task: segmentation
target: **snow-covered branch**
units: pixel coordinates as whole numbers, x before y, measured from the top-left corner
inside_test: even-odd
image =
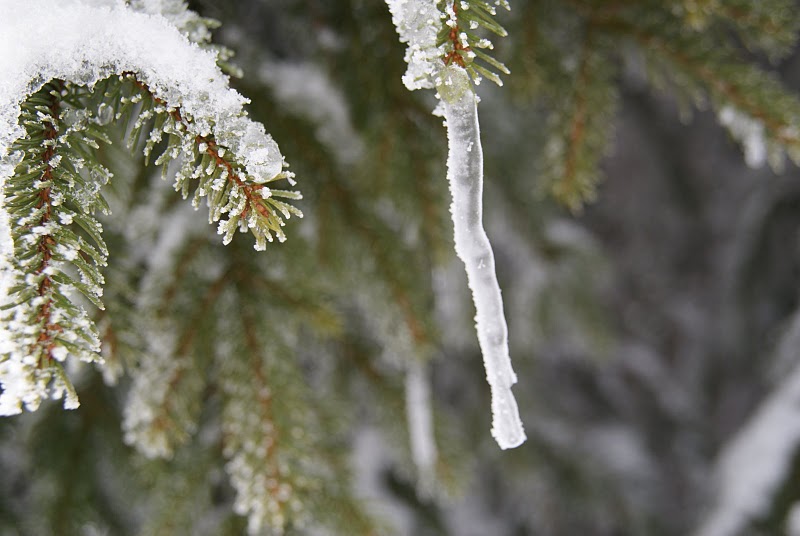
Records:
[[[44,397],[58,398],[72,389],[60,365],[69,355],[84,361],[101,361],[95,326],[79,300],[70,298],[75,289],[100,309],[106,250],[94,211],[108,209],[99,191],[111,175],[93,156],[99,142],[108,141],[105,130],[112,122],[127,122],[134,145],[143,138],[146,157],[157,147],[166,146],[155,163],[180,162],[174,185],[186,197],[192,191],[196,207],[202,197],[209,206],[209,217],[227,244],[236,230],[253,232],[258,250],[274,237],[284,241],[283,218],[303,214],[281,198],[300,199],[300,193],[269,188],[266,184],[282,178],[294,183],[276,143],[259,124],[249,119],[243,108],[248,101],[229,87],[228,79],[217,64],[225,55],[196,44],[208,45],[202,19],[186,10],[184,2],[141,0],[128,5],[120,0],[69,1],[35,0],[24,3],[0,0],[0,49],[15,53],[0,55],[0,305],[6,306],[0,317],[0,383],[4,389],[0,405],[4,414],[35,409]],[[77,408],[77,400],[71,394],[68,406]]]

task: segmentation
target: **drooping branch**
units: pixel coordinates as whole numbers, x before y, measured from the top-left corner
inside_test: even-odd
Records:
[[[68,393],[68,406],[77,407],[72,387],[58,364],[70,356],[86,361],[102,362],[97,328],[81,304],[69,296],[75,289],[99,309],[104,280],[99,268],[105,265],[107,253],[95,211],[108,209],[99,192],[111,175],[96,159],[97,140],[106,141],[103,127],[115,120],[127,119],[134,141],[142,135],[146,157],[157,147],[166,147],[155,163],[180,162],[174,185],[186,197],[193,189],[195,207],[203,197],[209,208],[209,221],[218,223],[225,244],[237,230],[254,234],[258,250],[275,236],[284,241],[284,218],[303,213],[282,199],[300,199],[298,192],[267,188],[266,184],[281,179],[295,184],[275,141],[242,109],[247,100],[233,90],[217,64],[220,55],[195,45],[165,18],[147,13],[148,5],[62,3],[51,0],[35,0],[24,4],[6,3],[0,23],[0,47],[21,53],[6,55],[0,65],[0,235],[0,357],[0,381],[4,413],[36,408],[42,398]],[[69,96],[70,118],[62,129],[58,100]],[[37,146],[37,136],[43,136],[43,153]],[[51,35],[58,33],[58,46],[52,46]]]

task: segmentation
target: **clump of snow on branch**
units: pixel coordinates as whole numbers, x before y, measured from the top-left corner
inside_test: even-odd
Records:
[[[476,309],[476,324],[488,380],[492,390],[493,435],[502,449],[518,447],[526,438],[511,387],[517,380],[509,356],[507,327],[504,315],[501,293],[496,277],[494,255],[482,222],[483,159],[477,111],[477,101],[465,69],[451,65],[444,70],[437,88],[441,96],[448,137],[448,178],[453,199],[450,210],[454,224],[456,253],[465,265]]]
[[[193,44],[163,17],[133,11],[118,5],[97,7],[77,3],[68,5],[52,0],[35,0],[26,3],[6,2],[2,4],[4,16],[0,21],[0,46],[16,53],[0,56],[0,155],[6,155],[11,142],[24,134],[16,123],[21,102],[48,80],[59,79],[89,86],[111,75],[133,71],[156,97],[191,117],[188,127],[194,134],[202,136],[214,135],[218,144],[228,148],[245,164],[248,175],[256,182],[266,182],[281,172],[284,162],[276,144],[260,125],[251,121],[243,114],[243,106],[249,101],[228,86],[228,79],[216,65],[216,55]],[[58,31],[58,46],[52,46],[50,36]],[[5,168],[3,177],[11,170]]]
[[[220,223],[220,229],[231,227],[227,223],[240,223],[241,206],[253,197],[254,186],[280,178],[292,180],[278,146],[261,125],[250,120],[242,108],[248,101],[229,87],[228,80],[217,65],[220,51],[202,48],[188,38],[204,43],[208,41],[206,23],[195,14],[186,12],[186,3],[176,0],[139,0],[128,5],[118,0],[34,0],[27,2],[0,0],[0,49],[15,52],[0,56],[0,304],[8,303],[10,289],[27,276],[10,262],[14,254],[9,227],[8,215],[3,206],[2,191],[23,156],[12,149],[14,142],[26,136],[20,121],[22,103],[49,81],[60,80],[65,84],[93,88],[96,83],[112,76],[127,76],[131,73],[151,94],[162,110],[179,117],[171,134],[190,140],[202,139],[213,140],[219,159],[226,152],[228,159],[242,166],[239,178],[234,178],[227,206],[211,207],[211,220],[220,220],[227,211],[229,220]],[[11,331],[22,334],[27,327],[18,322],[4,322],[0,329],[0,382],[3,386],[3,407],[5,412],[19,412],[23,404],[33,411],[46,393],[56,398],[66,392],[65,406],[75,407],[77,403],[66,377],[57,377],[49,387],[32,370],[23,347],[14,342]],[[288,218],[290,212],[301,217],[300,211],[276,200],[273,204]],[[271,240],[270,231],[257,234],[256,249],[263,249],[265,238]],[[51,356],[60,361],[68,356],[57,348]],[[179,174],[184,180],[192,170],[184,164]],[[283,233],[272,223],[269,229],[283,240]],[[259,187],[262,198],[270,197],[270,188]],[[257,211],[251,211],[250,217],[240,228],[249,226]],[[284,197],[299,198],[299,192],[283,192]],[[88,318],[72,318],[72,323],[91,322]],[[280,225],[284,224],[277,215],[270,215]],[[55,166],[60,156],[53,157]]]
[[[442,58],[443,52],[441,48],[437,46],[437,35],[442,26],[444,14],[438,9],[436,0],[385,0],[392,15],[392,19],[400,37],[400,41],[408,45],[405,55],[405,60],[408,64],[408,68],[403,77],[404,84],[410,90],[434,87],[434,79],[443,66]]]
[[[768,154],[767,141],[763,122],[744,114],[732,107],[726,106],[719,111],[718,117],[721,124],[728,129],[732,136],[741,144],[744,151],[745,161],[750,168],[762,167],[767,160]]]

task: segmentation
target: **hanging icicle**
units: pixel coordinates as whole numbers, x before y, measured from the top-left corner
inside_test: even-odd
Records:
[[[452,196],[451,213],[454,225],[456,253],[465,265],[476,311],[476,326],[489,384],[492,390],[493,436],[503,450],[519,446],[526,438],[511,387],[517,380],[509,358],[507,327],[504,315],[501,293],[495,271],[494,255],[482,222],[483,158],[477,110],[477,100],[466,71],[459,66],[450,66],[443,70],[438,88],[442,101],[448,136],[448,178]]]
[[[465,265],[476,309],[476,325],[488,380],[492,390],[493,436],[503,450],[519,446],[526,438],[511,387],[518,380],[510,363],[507,329],[500,290],[495,273],[494,255],[482,223],[483,159],[477,110],[477,100],[470,77],[478,83],[483,75],[501,85],[499,75],[473,62],[478,56],[500,72],[509,73],[504,65],[483,53],[478,54],[473,48],[490,48],[491,43],[485,39],[476,40],[475,35],[461,31],[461,22],[467,12],[471,30],[481,26],[499,35],[505,35],[505,30],[491,19],[496,9],[483,2],[479,3],[425,0],[386,0],[401,41],[408,44],[405,59],[409,66],[403,80],[409,90],[436,87],[441,102],[435,113],[442,111],[447,124],[449,151],[448,158],[448,178],[453,199],[451,210],[455,231],[456,252]],[[508,3],[501,0],[495,3],[508,9]]]

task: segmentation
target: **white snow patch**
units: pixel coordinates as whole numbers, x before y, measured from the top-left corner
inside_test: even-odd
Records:
[[[434,87],[434,81],[444,64],[441,60],[444,54],[442,49],[436,45],[437,35],[444,24],[443,20],[444,14],[437,9],[436,0],[385,0],[392,15],[392,19],[402,42],[408,45],[405,55],[408,68],[403,77],[403,82],[409,90]]]
[[[8,161],[10,144],[25,133],[17,122],[22,101],[49,80],[60,79],[91,87],[97,82],[112,75],[133,72],[159,98],[192,118],[190,129],[193,134],[205,136],[214,134],[218,143],[233,151],[254,181],[267,181],[279,173],[283,166],[283,159],[275,143],[260,124],[252,122],[244,115],[243,107],[248,101],[228,86],[228,79],[216,65],[216,55],[192,43],[163,16],[133,11],[119,2],[110,2],[106,5],[89,5],[79,1],[33,0],[22,3],[11,0],[0,0],[0,50],[14,50],[13,54],[0,54],[0,178],[9,176],[13,169]],[[57,47],[51,36],[58,34]]]
[[[768,151],[764,123],[730,106],[726,106],[719,111],[718,116],[720,123],[728,129],[732,137],[740,143],[744,151],[745,161],[750,168],[759,168],[767,161]]]

